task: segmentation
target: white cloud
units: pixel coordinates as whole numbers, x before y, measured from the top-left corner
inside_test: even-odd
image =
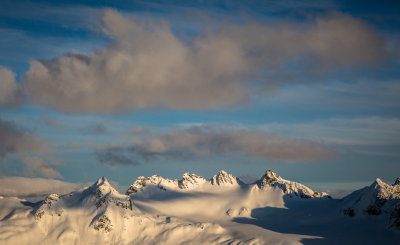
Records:
[[[25,74],[24,85],[35,103],[65,112],[109,113],[133,109],[153,107],[165,107],[175,109],[200,109],[227,106],[247,100],[249,93],[249,82],[260,70],[269,74],[269,78],[253,86],[273,87],[279,74],[288,72],[282,65],[297,57],[302,57],[302,62],[298,62],[301,69],[308,73],[361,63],[374,63],[380,60],[383,47],[379,35],[367,27],[362,21],[345,14],[334,14],[326,18],[320,18],[303,26],[282,25],[278,26],[267,26],[259,24],[232,25],[194,37],[189,44],[184,43],[173,34],[166,23],[156,24],[140,25],[112,10],[106,10],[103,19],[103,32],[113,40],[110,45],[87,54],[69,54],[49,60],[35,60],[31,62],[29,71]]]

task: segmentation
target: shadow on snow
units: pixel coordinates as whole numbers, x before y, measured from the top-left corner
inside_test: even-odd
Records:
[[[251,218],[240,217],[234,218],[233,222],[257,225],[265,229],[281,233],[306,235],[322,237],[322,239],[303,239],[302,244],[398,244],[400,233],[387,230],[385,219],[381,216],[366,216],[350,217],[342,215],[340,211],[342,204],[342,200],[334,199],[317,199],[307,200],[295,198],[284,197],[285,205],[288,209],[282,208],[268,207],[252,209]]]

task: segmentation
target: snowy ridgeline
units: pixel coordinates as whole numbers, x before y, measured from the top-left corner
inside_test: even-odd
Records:
[[[283,194],[293,197],[298,197],[307,199],[310,198],[329,198],[328,194],[324,192],[320,193],[316,192],[301,184],[296,182],[286,180],[270,170],[266,171],[265,175],[259,180],[252,184],[246,184],[236,177],[222,170],[211,178],[209,181],[200,176],[188,173],[184,173],[181,180],[171,180],[155,175],[148,177],[140,177],[131,185],[130,185],[126,193],[127,195],[134,194],[141,192],[148,186],[152,186],[165,191],[169,190],[181,192],[182,191],[189,191],[193,190],[196,191],[209,190],[215,187],[240,188],[238,187],[249,188],[254,187],[266,190],[273,188],[274,189],[278,189],[283,192]]]
[[[194,174],[184,173],[181,180],[171,180],[155,175],[151,177],[140,177],[130,186],[125,194],[121,194],[113,188],[104,176],[92,185],[66,195],[50,194],[44,201],[32,203],[16,198],[0,198],[0,244],[91,244],[267,244],[298,244],[307,239],[322,239],[320,244],[334,244],[341,241],[328,239],[337,236],[333,233],[313,234],[322,226],[337,232],[342,236],[346,232],[356,240],[365,239],[366,242],[383,241],[379,236],[385,236],[385,243],[389,244],[399,238],[400,218],[400,179],[393,185],[389,185],[378,179],[370,186],[355,192],[341,200],[331,199],[327,193],[316,192],[299,183],[283,179],[269,169],[261,179],[251,184],[246,184],[227,172],[221,171],[208,180]],[[347,222],[359,228],[353,231],[345,227],[345,231],[337,231],[339,222]],[[376,226],[376,233],[364,234],[363,225],[370,231],[372,226]]]

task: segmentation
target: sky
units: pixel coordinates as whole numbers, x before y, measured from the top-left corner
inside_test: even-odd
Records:
[[[31,181],[36,178],[75,183],[88,183],[104,176],[125,188],[139,176],[157,175],[175,179],[188,171],[208,178],[223,169],[249,182],[261,177],[268,168],[286,178],[301,182],[319,190],[330,191],[346,188],[355,189],[369,184],[378,177],[391,184],[400,174],[400,25],[399,5],[392,1],[107,1],[14,1],[2,0],[0,7],[0,178]]]

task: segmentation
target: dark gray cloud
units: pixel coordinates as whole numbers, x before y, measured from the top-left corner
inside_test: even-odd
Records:
[[[273,26],[257,24],[229,25],[214,31],[210,31],[193,38],[189,43],[184,43],[176,37],[165,23],[157,24],[140,25],[112,10],[108,10],[104,13],[102,31],[113,40],[110,45],[87,54],[68,54],[49,60],[33,60],[24,79],[24,86],[35,103],[53,108],[63,112],[82,113],[108,113],[140,108],[161,107],[176,109],[202,109],[233,105],[246,100],[249,96],[249,87],[256,86],[271,89],[292,74],[287,70],[300,70],[306,73],[318,73],[342,67],[361,64],[374,64],[380,60],[383,52],[383,47],[381,37],[360,20],[345,14],[338,13],[297,26],[284,24]],[[296,69],[287,69],[286,64],[297,64]],[[248,84],[254,77],[262,81]],[[258,78],[260,70],[266,75]]]
[[[76,142],[70,142],[66,143],[57,145],[57,148],[61,150],[75,150],[83,148],[84,145]]]
[[[326,148],[320,144],[303,140],[290,140],[278,137],[261,131],[253,130],[245,130],[223,129],[222,127],[208,126],[201,126],[167,133],[141,141],[128,147],[118,146],[105,147],[97,150],[96,154],[99,160],[104,163],[123,164],[130,164],[137,165],[139,161],[150,161],[160,159],[185,159],[202,158],[216,156],[238,152],[243,153],[251,157],[270,159],[285,162],[304,162],[335,157],[336,153]]]
[[[26,176],[42,176],[50,178],[62,178],[61,174],[53,168],[59,163],[54,160],[44,159],[43,155],[49,152],[49,148],[48,143],[43,140],[38,138],[12,122],[3,121],[0,117],[0,157],[4,159],[7,155],[11,154],[15,155],[25,164],[22,173]]]
[[[98,160],[99,161],[104,164],[115,165],[131,165],[135,166],[140,164],[135,160],[135,156],[132,155],[132,151],[123,147],[113,146],[108,148],[98,149],[95,151],[95,155]]]
[[[8,154],[15,154],[19,155],[25,153],[44,153],[48,148],[45,142],[26,131],[12,122],[4,121],[0,117],[0,157],[4,157]]]
[[[94,134],[92,135],[104,134],[108,133],[108,129],[103,123],[95,122],[88,125],[81,130],[83,134]]]
[[[54,167],[52,162],[46,161],[43,159],[39,157],[25,157],[22,159],[26,166],[23,172],[25,176],[29,176],[31,177],[38,176],[42,176],[50,178],[62,178],[61,174],[52,167]]]
[[[50,118],[42,116],[41,119],[46,125],[46,126],[51,127],[55,127],[60,126],[60,124],[59,120],[58,120],[54,118]]]

